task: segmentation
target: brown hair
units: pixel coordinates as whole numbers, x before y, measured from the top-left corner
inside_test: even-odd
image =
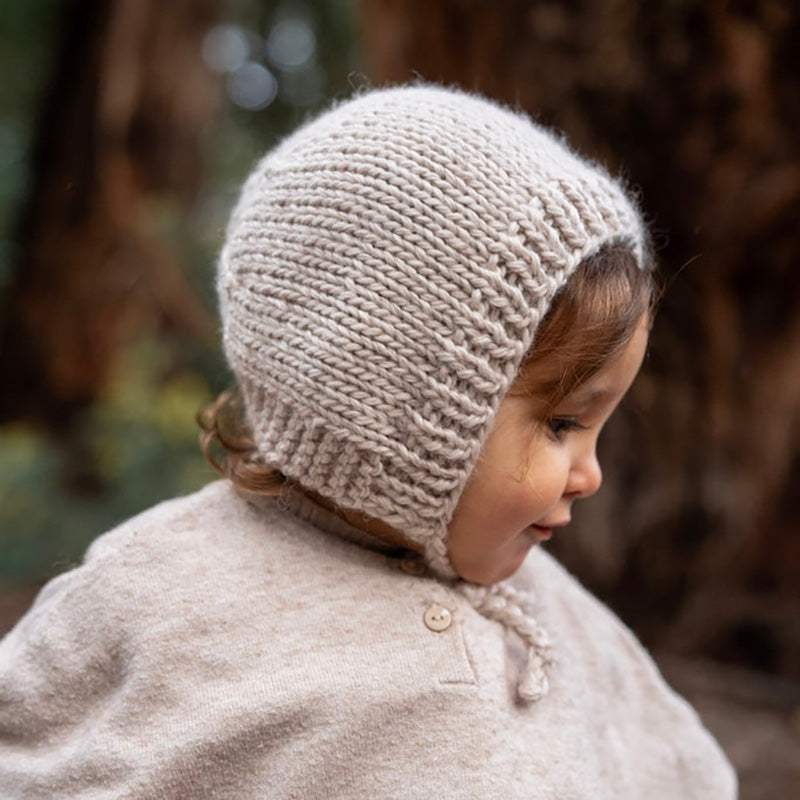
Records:
[[[278,470],[259,461],[256,447],[246,424],[242,399],[238,390],[231,389],[224,392],[197,414],[197,421],[200,428],[200,446],[207,461],[221,475],[229,479],[237,489],[256,494],[273,496],[280,494],[288,482],[285,476]]]
[[[524,361],[512,391],[535,394],[549,409],[559,404],[563,399],[615,358],[631,340],[642,318],[652,318],[658,296],[658,288],[652,268],[642,269],[631,251],[623,245],[607,246],[583,261],[556,295],[547,314],[540,325],[530,351]],[[553,364],[553,370],[534,369],[544,364]]]
[[[622,246],[609,246],[583,261],[555,297],[548,312],[541,323],[532,347],[514,384],[514,390],[533,393],[552,408],[621,352],[631,339],[642,317],[653,314],[658,289],[651,269],[642,270],[630,250]],[[208,462],[240,490],[263,495],[279,495],[289,480],[277,469],[259,461],[255,445],[245,423],[241,398],[237,390],[228,390],[198,414],[201,447]],[[535,384],[527,375],[531,368],[550,361],[560,367],[543,382],[540,369]]]

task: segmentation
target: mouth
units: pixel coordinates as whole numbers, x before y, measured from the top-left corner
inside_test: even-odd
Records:
[[[552,536],[552,528],[538,525],[531,525],[526,529],[537,544],[549,540]]]
[[[536,544],[550,540],[553,534],[554,529],[563,527],[569,524],[570,520],[568,517],[567,519],[545,525],[533,524],[529,526],[526,530],[529,534]]]

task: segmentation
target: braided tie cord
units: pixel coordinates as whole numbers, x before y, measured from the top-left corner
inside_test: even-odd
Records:
[[[517,691],[520,700],[527,703],[537,701],[549,692],[548,668],[553,659],[548,635],[544,628],[540,626],[532,612],[530,596],[515,589],[506,583],[500,583],[486,587],[462,582],[458,588],[478,612],[512,630],[522,639],[526,650],[526,660],[518,678]]]

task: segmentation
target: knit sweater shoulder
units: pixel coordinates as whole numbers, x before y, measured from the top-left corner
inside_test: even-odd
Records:
[[[221,480],[193,495],[161,504],[96,540],[81,565],[45,585],[30,611],[0,643],[0,796],[7,798],[413,798],[666,798],[722,800],[735,797],[735,777],[723,755],[689,706],[669,689],[634,635],[544,552],[535,549],[516,577],[554,643],[550,693],[536,703],[520,705],[513,694],[522,647],[502,626],[480,615],[453,586],[427,573],[421,564],[367,537],[306,500],[289,508],[275,501],[248,502]],[[432,611],[450,624],[429,626]]]

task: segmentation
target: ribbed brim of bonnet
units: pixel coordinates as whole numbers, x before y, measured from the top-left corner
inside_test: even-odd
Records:
[[[260,162],[246,183],[231,220],[220,261],[218,281],[226,354],[242,389],[249,423],[261,458],[301,484],[339,504],[388,523],[425,547],[430,561],[446,572],[445,530],[502,400],[556,291],[584,258],[610,242],[625,242],[641,260],[644,234],[637,212],[620,187],[601,170],[571,153],[562,142],[523,116],[478,97],[438,87],[418,86],[371,91],[341,104],[296,131]]]

